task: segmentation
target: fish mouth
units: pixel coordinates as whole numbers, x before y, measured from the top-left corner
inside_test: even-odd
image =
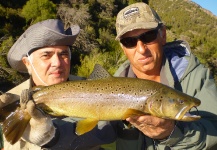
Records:
[[[198,115],[191,114],[190,111],[192,108],[195,108],[198,114],[199,114],[198,110],[197,110],[196,106],[190,107],[190,108],[186,106],[186,107],[183,108],[175,117],[176,120],[185,121],[195,121],[200,119],[202,117]]]

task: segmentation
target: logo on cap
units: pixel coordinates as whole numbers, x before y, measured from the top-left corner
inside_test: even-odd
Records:
[[[126,19],[130,18],[135,15],[139,15],[139,8],[137,7],[133,7],[129,9],[124,12],[124,18]]]

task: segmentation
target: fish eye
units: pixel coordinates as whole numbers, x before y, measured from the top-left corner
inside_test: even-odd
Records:
[[[184,100],[179,100],[180,105],[181,104],[184,104]]]

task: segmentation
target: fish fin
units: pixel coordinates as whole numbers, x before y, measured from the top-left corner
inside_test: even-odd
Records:
[[[93,80],[98,79],[102,79],[112,77],[112,75],[108,73],[108,71],[99,64],[95,64],[94,68],[92,72],[88,78],[89,79]]]
[[[14,101],[16,102],[13,102],[7,105],[0,109],[0,123],[3,123],[8,116],[16,110],[19,105],[20,107],[20,102],[18,101]]]
[[[127,110],[124,114],[122,119],[124,120],[129,117],[134,116],[140,116],[146,114],[144,112],[134,109],[129,108],[128,110],[127,108]]]
[[[13,145],[15,143],[20,139],[28,124],[31,118],[31,117],[28,113],[28,112],[23,110],[23,109],[18,108],[17,110],[9,115],[3,123],[2,125],[2,129],[6,139],[9,143]]]
[[[31,88],[31,91],[34,93],[41,90],[45,88],[47,86],[38,85],[40,86],[35,86]]]
[[[125,120],[122,120],[123,124],[124,124],[125,128],[129,129],[132,128],[132,124],[129,122]]]
[[[97,125],[98,121],[98,120],[91,118],[87,118],[89,119],[84,119],[77,122],[76,130],[76,134],[78,135],[81,135],[91,130]]]

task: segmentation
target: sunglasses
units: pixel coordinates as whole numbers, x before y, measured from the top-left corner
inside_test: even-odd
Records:
[[[137,46],[137,41],[139,40],[143,42],[145,44],[149,44],[154,41],[157,37],[158,31],[159,28],[156,28],[156,29],[149,31],[143,33],[138,36],[130,37],[128,37],[120,39],[120,41],[124,47],[129,48],[133,48]]]

